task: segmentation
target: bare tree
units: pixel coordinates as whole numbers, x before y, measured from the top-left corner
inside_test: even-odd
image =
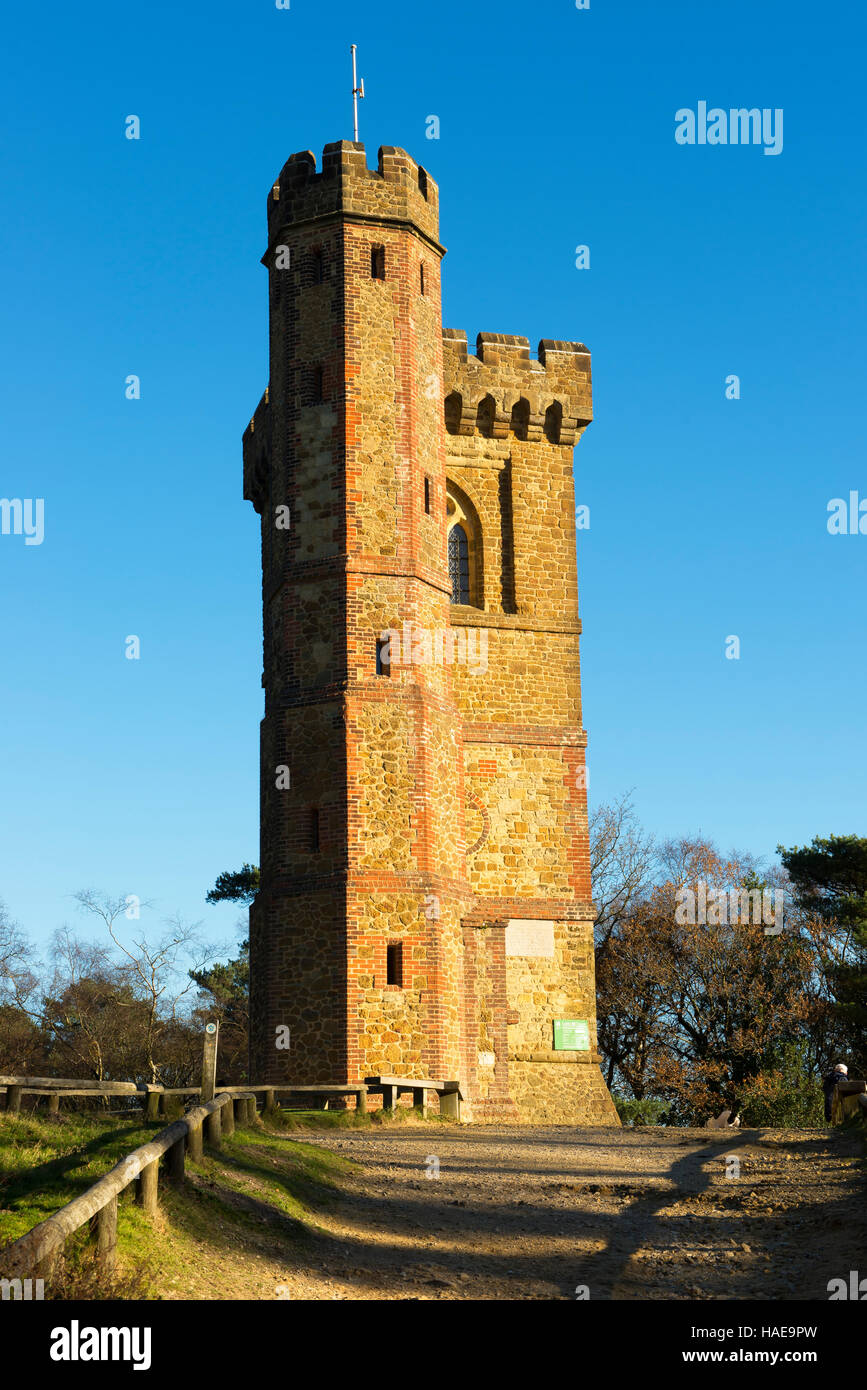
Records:
[[[151,1083],[156,1084],[165,1063],[158,1060],[157,1055],[162,1040],[178,1023],[192,1001],[190,996],[195,986],[188,970],[201,971],[207,965],[211,953],[201,941],[201,923],[187,924],[178,916],[166,920],[164,932],[156,942],[151,942],[139,927],[128,942],[121,937],[121,919],[127,916],[129,898],[125,897],[114,898],[91,889],[80,891],[74,895],[81,909],[101,921],[120,956],[119,971],[130,992],[129,1006],[144,1007],[144,1029],[143,1046],[145,1063]]]
[[[0,1070],[18,1074],[38,1070],[43,1053],[43,1035],[36,1020],[31,1017],[28,1008],[37,994],[39,983],[38,966],[33,949],[19,926],[11,918],[4,904],[0,901]]]
[[[51,950],[52,972],[39,1008],[31,1010],[31,1016],[37,1019],[53,1043],[73,1057],[86,1074],[100,1081],[108,1079],[107,1055],[112,1047],[117,1029],[116,997],[122,992],[123,982],[105,947],[79,940],[66,924],[54,933]]]
[[[619,922],[628,916],[633,906],[645,897],[653,881],[657,860],[655,839],[639,825],[628,792],[617,801],[600,805],[592,813],[589,824],[591,876],[596,913],[596,947],[604,945]]]
[[[12,920],[4,903],[0,902],[0,1004],[10,1004],[22,1008],[33,995],[38,987],[37,963],[31,946],[18,924]]]

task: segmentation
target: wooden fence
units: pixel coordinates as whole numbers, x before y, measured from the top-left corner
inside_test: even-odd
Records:
[[[429,1094],[437,1095],[441,1117],[460,1121],[463,1091],[459,1081],[377,1075],[368,1077],[362,1082],[345,1084],[253,1085],[219,1087],[223,1095],[257,1094],[264,1097],[264,1110],[269,1111],[276,1109],[278,1097],[302,1096],[325,1109],[329,1102],[344,1102],[350,1096],[355,1098],[356,1113],[366,1113],[369,1094],[382,1096],[383,1109],[395,1109],[401,1095],[411,1095],[413,1106],[423,1114],[427,1114]],[[62,1098],[107,1098],[113,1096],[140,1099],[149,1122],[166,1114],[164,1098],[174,1096],[211,1098],[214,1090],[196,1086],[174,1088],[129,1082],[100,1082],[6,1075],[0,1074],[0,1092],[6,1091],[6,1113],[20,1114],[22,1098],[26,1095],[47,1099],[49,1113],[59,1113]]]
[[[26,1094],[47,1099],[48,1113],[59,1113],[62,1098],[88,1098],[95,1099],[115,1097],[140,1099],[147,1121],[155,1120],[165,1113],[165,1098],[173,1096],[194,1097],[202,1095],[202,1086],[196,1086],[175,1088],[129,1082],[101,1082],[0,1074],[0,1092],[5,1091],[6,1100],[5,1113],[20,1114],[22,1099]],[[276,1089],[271,1086],[244,1086],[220,1087],[221,1094],[232,1096],[258,1094],[264,1096],[264,1108],[269,1111],[276,1106]]]
[[[411,1093],[414,1106],[425,1115],[427,1092],[438,1093],[441,1116],[460,1120],[460,1082],[388,1076],[367,1077],[364,1083],[343,1084],[222,1087],[218,1096],[191,1110],[119,1162],[101,1180],[0,1252],[0,1268],[4,1277],[46,1277],[68,1238],[88,1224],[100,1267],[107,1270],[114,1266],[116,1249],[118,1197],[133,1181],[137,1183],[137,1200],[148,1214],[157,1211],[159,1160],[164,1159],[170,1181],[183,1182],[186,1155],[199,1162],[203,1155],[203,1131],[212,1146],[219,1146],[222,1135],[234,1133],[236,1118],[247,1124],[257,1119],[257,1095],[263,1095],[265,1113],[277,1108],[277,1097],[301,1094],[322,1104],[354,1095],[357,1112],[366,1113],[368,1092],[381,1094],[384,1110],[394,1110],[402,1093]],[[100,1082],[0,1074],[0,1091],[5,1091],[5,1112],[18,1115],[24,1095],[47,1097],[49,1113],[58,1113],[62,1097],[81,1098],[140,1097],[147,1120],[157,1120],[168,1096],[200,1097],[205,1086],[173,1088],[129,1082]]]
[[[223,1134],[232,1135],[236,1120],[246,1124],[256,1119],[256,1099],[251,1090],[224,1092],[206,1104],[192,1110],[124,1158],[90,1188],[0,1252],[3,1277],[47,1277],[68,1238],[88,1224],[91,1238],[95,1242],[97,1262],[104,1271],[112,1269],[116,1257],[118,1196],[132,1183],[137,1182],[137,1200],[146,1212],[153,1214],[157,1209],[159,1161],[165,1159],[169,1180],[179,1184],[184,1180],[186,1154],[193,1162],[202,1160],[204,1137],[210,1145],[218,1147]]]

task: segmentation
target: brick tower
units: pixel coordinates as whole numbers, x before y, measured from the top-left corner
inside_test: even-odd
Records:
[[[460,1080],[467,1116],[617,1123],[597,1065],[589,865],[580,704],[572,447],[591,416],[589,355],[582,345],[545,341],[532,361],[527,340],[480,334],[477,357],[468,355],[465,335],[442,331],[438,187],[403,150],[385,147],[371,172],[363,145],[343,142],[325,147],[321,173],[309,151],[291,156],[267,200],[271,381],[244,436],[244,491],[262,517],[265,712],[261,732],[261,889],[251,911],[251,1065],[256,1080],[302,1084],[353,1082],[378,1073]],[[571,1049],[555,1045],[554,1020],[578,1016],[588,1038]],[[287,1026],[292,1046],[275,1044]]]

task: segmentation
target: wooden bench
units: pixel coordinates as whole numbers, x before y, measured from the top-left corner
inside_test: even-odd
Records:
[[[848,1079],[837,1083],[832,1098],[832,1123],[837,1124],[841,1123],[852,1115],[867,1114],[867,1106],[864,1102],[867,1097],[867,1082]]]
[[[365,1078],[368,1091],[383,1095],[383,1109],[394,1110],[399,1096],[408,1092],[413,1095],[413,1107],[418,1109],[424,1115],[426,1111],[426,1091],[438,1092],[440,1099],[440,1115],[444,1118],[460,1121],[460,1109],[461,1093],[459,1081],[453,1080],[449,1081],[381,1075]]]
[[[320,1100],[322,1109],[327,1109],[329,1096],[337,1097],[349,1095],[354,1095],[356,1100],[356,1112],[365,1113],[367,1109],[367,1097],[368,1087],[363,1084],[324,1084],[316,1085],[278,1086],[274,1088],[275,1094],[280,1096],[309,1095]]]

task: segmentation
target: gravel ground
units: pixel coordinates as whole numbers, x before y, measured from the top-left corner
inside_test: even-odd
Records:
[[[462,1127],[421,1124],[303,1136],[362,1165],[342,1182],[343,1196],[335,1206],[317,1215],[321,1230],[303,1253],[283,1259],[272,1290],[269,1276],[252,1297],[315,1299],[681,1299],[828,1300],[827,1281],[867,1265],[867,1212],[861,1139],[845,1131],[739,1130],[718,1136],[704,1130]]]

